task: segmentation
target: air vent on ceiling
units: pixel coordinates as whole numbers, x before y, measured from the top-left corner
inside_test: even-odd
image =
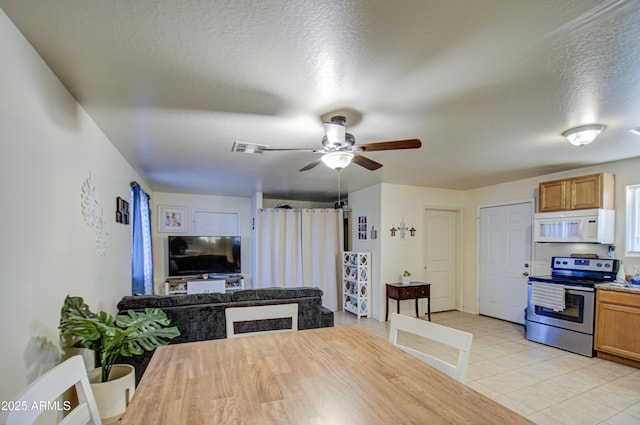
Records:
[[[263,154],[263,149],[269,147],[266,145],[251,143],[239,142],[237,141],[233,143],[232,152],[236,152],[252,154]]]

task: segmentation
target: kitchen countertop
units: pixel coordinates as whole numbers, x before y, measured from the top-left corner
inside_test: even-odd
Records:
[[[618,286],[611,284],[608,283],[604,284],[595,285],[598,290],[603,290],[629,293],[640,294],[640,287],[636,286],[637,287],[626,287]]]

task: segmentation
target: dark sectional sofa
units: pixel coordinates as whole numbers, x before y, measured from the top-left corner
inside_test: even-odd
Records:
[[[126,296],[118,304],[118,314],[124,314],[129,310],[142,311],[146,308],[161,308],[171,321],[171,325],[178,328],[181,334],[169,342],[173,344],[226,338],[225,308],[233,307],[293,303],[298,303],[298,326],[300,330],[334,326],[333,312],[322,306],[322,291],[318,288],[270,288],[241,290],[231,293],[216,293],[162,296],[150,295]],[[119,358],[117,362],[131,364],[136,368],[136,384],[140,380],[154,352],[147,352],[141,355]],[[262,325],[249,323],[245,331],[260,329]]]

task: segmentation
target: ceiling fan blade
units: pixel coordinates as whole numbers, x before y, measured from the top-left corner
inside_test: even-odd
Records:
[[[409,139],[405,140],[401,140],[382,142],[366,144],[358,145],[354,146],[354,150],[360,150],[364,152],[378,151],[391,150],[412,149],[416,149],[421,147],[421,141],[418,139]]]
[[[311,169],[322,163],[322,160],[320,159],[317,160],[312,162],[299,170],[300,171],[306,171]]]
[[[356,153],[353,158],[352,161],[354,163],[368,169],[369,170],[375,170],[381,168],[383,165],[366,157],[363,156]]]
[[[288,151],[297,151],[312,152],[316,152],[317,150],[318,149],[306,148],[276,148],[260,147],[259,150],[262,151],[279,151],[283,152]]]

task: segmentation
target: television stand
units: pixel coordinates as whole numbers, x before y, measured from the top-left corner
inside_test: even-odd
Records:
[[[187,277],[167,278],[165,282],[165,295],[189,294],[206,293],[230,293],[244,288],[244,280],[242,276],[210,276],[206,279],[195,277]]]

